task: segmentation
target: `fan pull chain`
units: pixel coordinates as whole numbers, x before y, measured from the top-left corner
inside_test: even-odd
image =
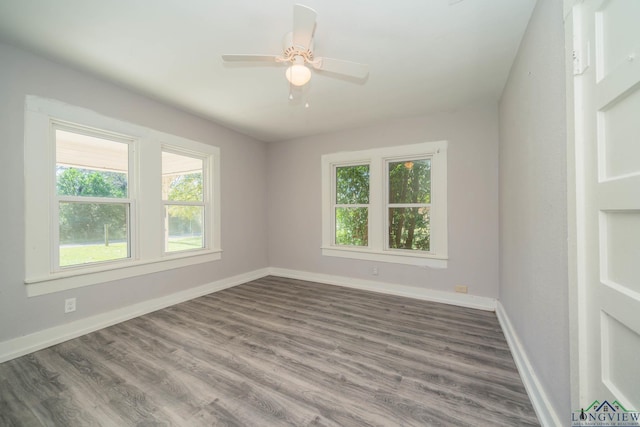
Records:
[[[304,105],[305,109],[310,109],[309,98],[310,85],[308,84],[303,87],[303,92],[302,90]]]
[[[297,93],[300,95],[300,100],[304,102],[304,106],[305,110],[310,108],[310,104],[308,98],[308,88],[306,85],[305,87],[299,88],[300,87],[296,88],[295,89],[299,89]],[[294,86],[291,83],[289,84],[290,88],[288,97],[289,101],[294,101],[295,98],[294,93]]]

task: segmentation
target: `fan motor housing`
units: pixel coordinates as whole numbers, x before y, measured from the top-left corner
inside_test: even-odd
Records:
[[[309,62],[313,61],[313,40],[311,40],[309,47],[305,49],[303,46],[298,46],[294,45],[293,40],[293,34],[294,33],[290,32],[284,35],[283,42],[283,55],[288,61],[293,61],[296,56],[300,56],[304,58],[305,62]]]

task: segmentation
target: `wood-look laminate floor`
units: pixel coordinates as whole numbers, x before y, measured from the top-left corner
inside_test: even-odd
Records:
[[[5,426],[353,426],[526,426],[539,425],[494,313],[289,279],[268,277],[154,312],[11,361],[0,364],[0,425]]]

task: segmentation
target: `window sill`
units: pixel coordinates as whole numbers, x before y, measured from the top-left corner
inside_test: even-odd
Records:
[[[210,250],[197,253],[181,254],[172,254],[159,259],[141,261],[131,260],[119,263],[109,263],[78,269],[70,269],[53,273],[44,277],[27,277],[25,281],[28,297],[43,295],[86,286],[143,275],[192,265],[220,260],[222,250]]]
[[[432,255],[419,255],[411,253],[391,252],[382,252],[365,249],[355,248],[351,247],[347,248],[340,248],[334,246],[330,247],[322,247],[322,256],[328,256],[382,262],[392,263],[434,268],[442,269],[447,268],[448,263],[448,259],[444,258],[438,258]]]

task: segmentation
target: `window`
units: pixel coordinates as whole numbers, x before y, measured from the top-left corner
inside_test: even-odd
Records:
[[[54,271],[62,268],[122,259],[131,257],[131,245],[129,220],[131,209],[129,178],[129,153],[132,141],[123,140],[111,135],[103,134],[52,122],[55,144],[56,162],[55,167],[57,218],[56,248],[53,267]]]
[[[409,158],[398,161],[388,161],[386,165],[388,197],[385,212],[387,216],[388,232],[388,249],[398,249],[413,250],[430,252],[430,221],[429,216],[430,206],[431,158],[419,159]]]
[[[337,245],[368,246],[368,222],[369,200],[369,165],[355,165],[336,167],[336,185],[334,210],[335,214],[335,241]]]
[[[28,95],[26,101],[25,128],[25,172],[26,258],[25,280],[28,295],[33,296],[220,259],[219,148],[105,117],[88,110]]]
[[[203,229],[206,205],[204,197],[204,174],[203,159],[186,155],[163,150],[162,155],[162,185],[164,220],[164,252],[178,252],[204,248]]]
[[[370,150],[329,154],[322,157],[323,185],[323,255],[446,268],[447,252],[447,211],[446,167],[447,142],[443,141]]]

